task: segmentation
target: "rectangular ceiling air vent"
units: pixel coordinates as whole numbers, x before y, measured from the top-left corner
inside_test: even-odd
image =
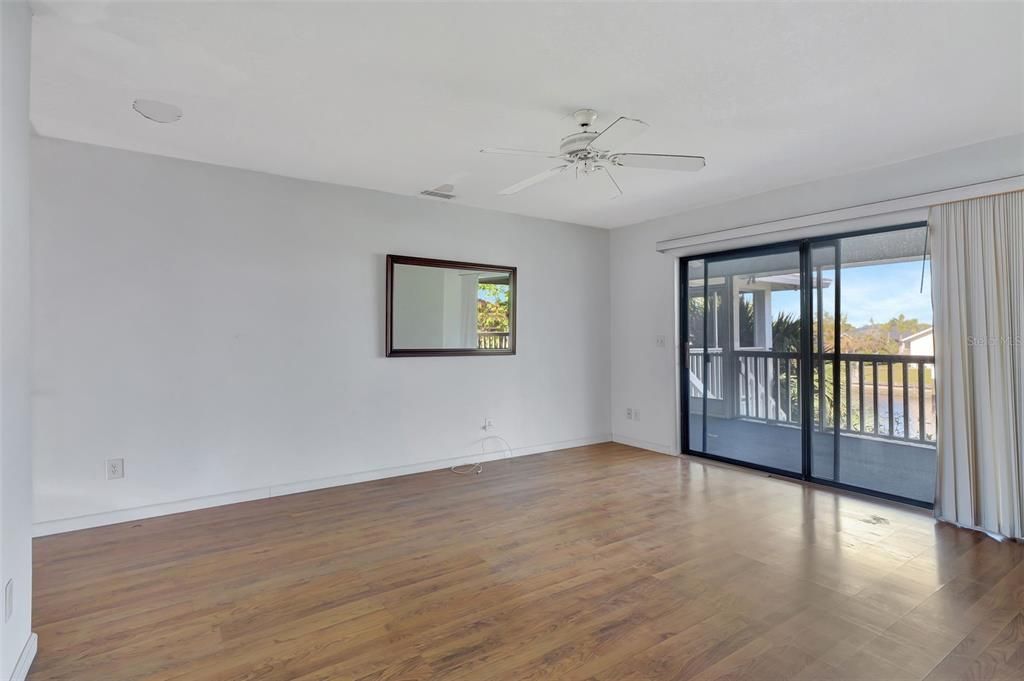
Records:
[[[454,192],[454,185],[446,184],[433,188],[435,189],[421,191],[420,195],[444,199],[451,199],[455,198]]]

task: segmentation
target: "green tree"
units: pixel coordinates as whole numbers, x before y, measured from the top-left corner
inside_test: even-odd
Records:
[[[696,348],[704,347],[704,328],[706,307],[704,297],[691,295],[688,299],[688,327],[689,343],[691,347]]]
[[[506,333],[510,330],[509,320],[510,318],[509,309],[510,287],[506,284],[485,283],[481,282],[478,286],[477,316],[479,332]]]
[[[773,344],[773,350],[781,352],[799,352],[800,346],[800,336],[801,332],[799,319],[790,313],[780,312],[772,324]]]

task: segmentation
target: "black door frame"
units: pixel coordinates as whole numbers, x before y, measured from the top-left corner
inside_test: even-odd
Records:
[[[836,356],[840,355],[841,295],[841,239],[918,228],[927,226],[926,220],[881,227],[739,248],[678,258],[679,305],[680,363],[681,451],[689,455],[728,463],[787,477],[929,509],[934,508],[932,503],[813,476],[811,447],[813,408],[813,355],[811,327],[813,316],[811,247],[832,243],[835,255],[836,285],[834,289]],[[688,301],[689,297],[688,265],[693,260],[704,261],[704,300],[707,301],[707,263],[751,256],[794,251],[799,253],[800,261],[801,348],[802,366],[799,379],[801,394],[801,472],[795,472],[707,453],[707,420],[706,397],[702,415],[702,452],[690,449],[690,401],[689,378],[690,362]],[[837,413],[835,419],[834,477],[838,477],[840,428]],[[833,386],[840,385],[839,362],[833,362]],[[706,307],[703,322],[705,343],[707,338],[707,311]],[[833,399],[833,411],[838,412],[840,405],[839,399]],[[709,359],[704,352],[704,362]]]

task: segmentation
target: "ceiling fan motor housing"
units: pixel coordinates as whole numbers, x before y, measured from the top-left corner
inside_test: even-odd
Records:
[[[560,155],[573,155],[588,151],[588,146],[600,133],[585,131],[567,135],[561,142],[559,151]]]

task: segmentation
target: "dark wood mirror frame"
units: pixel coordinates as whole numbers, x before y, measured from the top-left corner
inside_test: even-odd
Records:
[[[388,254],[386,258],[386,309],[385,340],[387,357],[498,355],[516,355],[516,323],[517,271],[516,267],[500,266],[467,262]],[[508,347],[491,349],[481,348],[428,348],[422,349],[394,347],[394,265],[409,265],[447,269],[466,269],[509,274],[510,283]]]

